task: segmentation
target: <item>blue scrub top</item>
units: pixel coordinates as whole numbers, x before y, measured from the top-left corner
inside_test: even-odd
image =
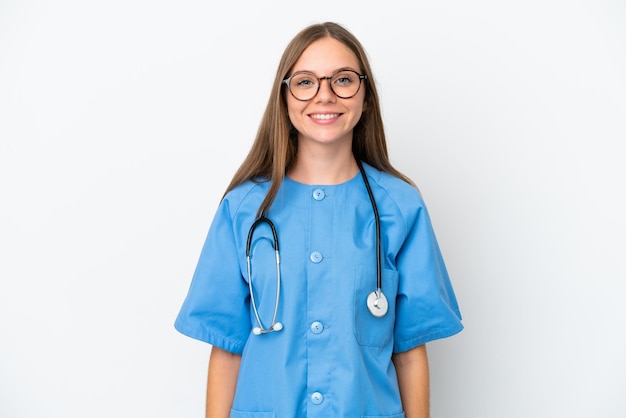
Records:
[[[176,329],[186,335],[231,352],[243,354],[231,417],[243,418],[348,417],[404,417],[396,375],[391,353],[406,351],[429,341],[450,336],[462,330],[461,317],[456,300],[425,205],[417,189],[397,178],[364,164],[378,208],[381,224],[383,275],[382,289],[389,302],[389,312],[382,318],[373,317],[366,305],[367,295],[377,287],[375,223],[372,207],[361,174],[340,185],[307,185],[285,178],[273,205],[267,214],[276,226],[279,241],[282,277],[277,321],[283,322],[284,330],[255,336],[251,329],[257,325],[250,303],[246,261],[246,239],[270,184],[248,182],[229,192],[221,203],[210,228],[188,293],[175,323]],[[261,320],[267,328],[272,319],[276,298],[276,268],[271,229],[262,223],[256,230],[252,243],[252,282]]]

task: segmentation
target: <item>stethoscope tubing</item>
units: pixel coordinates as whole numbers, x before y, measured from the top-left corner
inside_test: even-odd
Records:
[[[255,318],[258,326],[253,328],[253,334],[259,335],[275,331],[279,331],[283,329],[283,324],[277,321],[277,316],[280,298],[280,285],[281,281],[280,264],[279,244],[277,231],[272,221],[263,213],[255,221],[250,228],[247,239],[246,248],[246,259],[249,291],[251,303]],[[253,289],[252,281],[251,260],[251,248],[254,232],[259,224],[266,223],[270,228],[272,232],[276,261],[276,297],[274,310],[270,326],[266,328],[261,321]],[[376,259],[376,289],[368,296],[367,301],[368,308],[374,317],[380,317],[385,315],[387,311],[387,301],[382,291],[381,225],[379,213],[368,178],[361,161],[356,160],[357,165],[366,188],[374,214],[375,221]]]
[[[280,268],[280,262],[279,243],[276,229],[272,221],[263,214],[253,223],[253,224],[249,231],[246,247],[246,256],[249,292],[253,310],[258,326],[254,328],[254,333],[258,335],[270,332],[274,330],[278,330],[282,329],[282,324],[276,322],[280,295],[280,285],[281,281]],[[273,237],[273,244],[275,252],[276,262],[276,301],[272,319],[269,328],[265,328],[260,318],[256,302],[252,285],[251,272],[251,244],[254,232],[260,223],[266,223],[271,229]]]
[[[375,199],[368,180],[367,175],[360,160],[357,159],[356,161],[364,181],[374,214],[375,221],[376,247],[377,282],[377,289],[378,295],[382,294],[382,281],[381,238],[381,231],[380,218]]]

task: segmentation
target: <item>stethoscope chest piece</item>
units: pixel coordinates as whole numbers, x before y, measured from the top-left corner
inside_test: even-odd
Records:
[[[383,317],[387,313],[388,309],[388,302],[384,294],[379,290],[374,290],[368,295],[367,302],[367,306],[371,314],[376,317]]]

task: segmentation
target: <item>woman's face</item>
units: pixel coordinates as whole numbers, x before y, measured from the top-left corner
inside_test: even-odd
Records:
[[[365,86],[361,85],[357,94],[351,98],[345,99],[339,98],[331,89],[327,79],[320,81],[319,91],[313,98],[307,101],[298,101],[291,93],[286,92],[288,116],[298,132],[298,138],[299,146],[311,143],[334,145],[348,143],[351,147],[353,129],[358,122],[364,109]],[[291,74],[302,71],[308,71],[319,77],[331,76],[339,70],[348,69],[361,73],[361,69],[357,57],[343,44],[333,38],[327,37],[316,41],[306,48],[292,69]]]

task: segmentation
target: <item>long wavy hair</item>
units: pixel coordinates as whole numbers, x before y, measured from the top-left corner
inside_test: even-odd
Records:
[[[317,40],[327,37],[334,38],[342,43],[354,53],[358,60],[362,71],[368,77],[364,85],[366,89],[365,100],[365,110],[353,131],[352,150],[355,158],[412,184],[411,180],[393,167],[389,160],[379,100],[373,75],[364,48],[355,36],[339,24],[331,22],[326,22],[306,27],[293,38],[284,51],[277,70],[273,86],[265,112],[257,132],[255,140],[246,158],[236,172],[224,194],[246,181],[263,182],[270,181],[271,185],[265,198],[259,208],[258,215],[266,213],[274,201],[286,173],[295,162],[297,151],[297,132],[291,123],[287,111],[286,86],[281,82],[287,77],[305,49]]]

